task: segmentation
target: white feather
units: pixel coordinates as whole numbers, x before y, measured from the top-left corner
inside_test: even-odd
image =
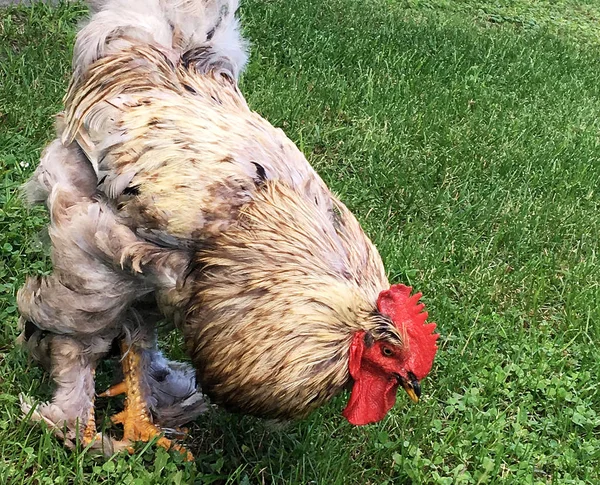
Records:
[[[237,78],[247,62],[247,44],[241,37],[235,13],[238,7],[238,0],[107,0],[91,2],[93,14],[89,22],[78,34],[74,52],[73,65],[76,77],[84,74],[91,63],[102,57],[119,51],[135,44],[150,44],[162,50],[171,60],[176,61],[185,52],[196,47],[210,47],[216,56],[229,58],[234,67],[234,74]]]

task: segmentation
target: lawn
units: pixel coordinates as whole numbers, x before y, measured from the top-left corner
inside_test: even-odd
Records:
[[[19,392],[47,400],[52,389],[48,377],[15,346],[17,315],[14,296],[26,275],[50,271],[43,233],[46,216],[42,209],[26,209],[16,191],[35,167],[43,146],[52,138],[53,115],[60,110],[69,75],[71,49],[78,21],[86,14],[80,4],[0,9],[0,397],[0,484],[101,484],[408,484],[431,483],[600,484],[600,347],[600,266],[598,262],[600,231],[600,7],[596,1],[560,1],[342,0],[248,0],[241,11],[245,33],[252,41],[252,58],[240,85],[251,106],[294,139],[324,178],[356,214],[382,253],[392,282],[409,282],[419,289],[442,335],[433,373],[423,383],[423,400],[415,406],[401,393],[395,408],[381,424],[353,429],[340,414],[347,396],[340,397],[302,422],[282,427],[214,410],[193,423],[189,443],[197,462],[182,464],[180,456],[144,445],[136,455],[119,455],[107,460],[66,450],[49,432],[20,421]]]

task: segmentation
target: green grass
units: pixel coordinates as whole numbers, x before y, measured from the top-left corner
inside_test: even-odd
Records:
[[[378,484],[439,483],[600,484],[600,396],[596,385],[600,371],[600,266],[597,261],[600,231],[600,56],[600,5],[590,1],[461,1],[249,0],[242,9],[245,31],[252,40],[252,60],[241,84],[251,106],[295,140],[330,185],[355,212],[380,249],[392,280],[410,282],[421,291],[442,336],[433,372],[424,383],[424,400],[415,407],[401,394],[395,409],[381,424],[353,429],[340,415],[346,396],[342,396],[304,421],[280,430],[260,421],[216,412],[200,418],[192,428],[196,464],[183,464],[178,456],[150,448],[133,456],[116,456],[108,461],[65,450],[49,433],[21,422],[17,398],[19,391],[47,399],[51,388],[48,378],[13,344],[16,332],[15,293],[27,274],[50,271],[40,232],[46,220],[43,210],[26,210],[15,192],[34,167],[44,144],[52,137],[52,115],[59,110],[68,79],[71,47],[76,26],[85,11],[80,5],[0,10],[0,321],[0,483],[23,484],[98,483],[207,483]]]

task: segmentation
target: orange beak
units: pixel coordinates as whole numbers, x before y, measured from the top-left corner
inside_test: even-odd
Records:
[[[411,400],[416,403],[418,402],[421,394],[421,389],[419,381],[416,378],[410,381],[404,379],[400,379],[400,383],[408,395]]]

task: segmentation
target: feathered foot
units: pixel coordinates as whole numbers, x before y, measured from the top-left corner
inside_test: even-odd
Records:
[[[21,341],[28,349],[36,360],[40,361],[51,373],[57,385],[51,402],[34,404],[32,400],[24,395],[20,395],[22,413],[34,422],[44,422],[54,435],[63,441],[68,448],[74,449],[78,442],[88,449],[102,451],[107,455],[113,454],[112,440],[97,432],[94,411],[95,397],[94,386],[96,361],[105,353],[106,349],[102,342],[87,341],[83,339],[76,340],[70,337],[56,335],[42,331],[33,324],[22,319],[20,323],[23,330]]]
[[[69,420],[60,407],[53,403],[42,403],[35,405],[29,397],[23,394],[19,395],[22,412],[24,416],[28,416],[33,422],[44,422],[49,429],[53,432],[56,437],[63,441],[66,447],[70,449],[75,449],[79,436],[79,442],[85,447],[94,451],[101,451],[107,456],[113,455],[113,440],[105,436],[101,433],[97,432],[94,413],[92,412],[87,423],[81,426],[79,422],[73,423]]]
[[[130,452],[134,451],[131,445],[133,441],[142,441],[146,442],[158,436],[157,444],[167,449],[174,449],[182,453],[188,461],[193,461],[193,455],[182,446],[175,443],[163,436],[163,431],[153,423],[153,419],[148,406],[142,381],[142,360],[139,349],[122,341],[121,346],[124,381],[112,387],[100,396],[114,396],[122,393],[126,393],[125,409],[111,418],[113,423],[122,424],[124,431],[122,440],[112,442],[116,452],[125,448]]]

